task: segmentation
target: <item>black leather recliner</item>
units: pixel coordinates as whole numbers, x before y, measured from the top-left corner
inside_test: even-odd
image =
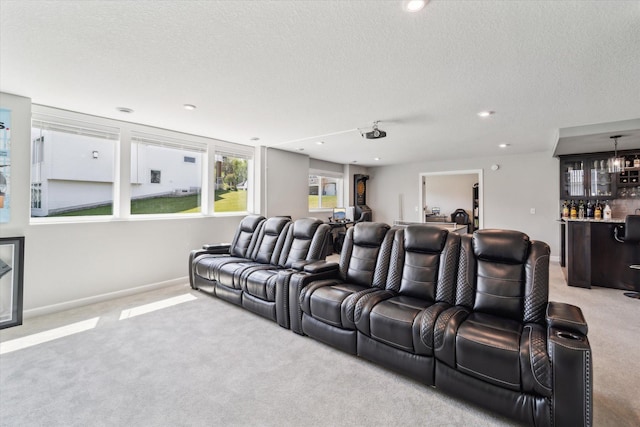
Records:
[[[358,355],[430,385],[434,385],[433,329],[438,315],[454,304],[454,292],[460,242],[460,235],[439,228],[420,225],[411,225],[404,229],[398,229],[396,233],[385,291],[367,294],[358,301],[354,316],[358,333],[357,348]]]
[[[272,217],[267,219],[259,232],[253,252],[249,253],[246,259],[231,260],[228,262],[218,264],[212,273],[215,282],[215,295],[220,298],[240,306],[242,302],[242,289],[240,283],[241,274],[249,269],[266,265],[276,269],[282,251],[287,233],[292,221],[289,217]]]
[[[303,333],[352,354],[356,354],[357,335],[353,316],[356,304],[360,298],[369,293],[384,290],[387,279],[387,274],[395,230],[391,230],[387,224],[362,222],[357,224],[347,231],[339,265],[321,280],[312,281],[304,286],[293,285],[294,292],[299,292],[298,299],[302,314],[300,331],[296,329],[292,318],[292,330]],[[291,316],[295,318],[298,312],[294,312]]]
[[[193,289],[198,289],[215,296],[216,271],[218,267],[228,262],[246,260],[255,248],[259,233],[264,223],[265,217],[258,215],[247,215],[240,223],[230,244],[212,244],[204,245],[203,248],[191,251],[189,258],[189,270],[190,284]]]
[[[456,296],[456,306],[446,310],[437,318],[434,334],[436,364],[435,383],[438,388],[530,425],[591,425],[592,364],[586,323],[579,308],[566,304],[548,303],[549,247],[544,243],[529,240],[528,236],[520,232],[499,230],[480,230],[471,235],[462,236]]]
[[[295,221],[288,229],[277,265],[269,264],[255,265],[242,271],[239,276],[239,284],[242,291],[242,306],[247,309],[277,322],[282,327],[289,328],[289,311],[288,307],[289,295],[288,277],[301,269],[306,265],[325,259],[326,249],[330,231],[330,226],[315,218],[303,218]],[[280,282],[276,281],[280,276]]]
[[[276,217],[267,219],[256,215],[249,215],[242,220],[230,245],[207,245],[201,250],[192,251],[190,257],[190,272],[191,286],[238,305],[277,322],[281,326],[289,328],[289,294],[288,277],[304,267],[325,258],[330,227],[317,218],[301,218],[292,223],[289,217]],[[275,279],[281,277],[280,283]]]

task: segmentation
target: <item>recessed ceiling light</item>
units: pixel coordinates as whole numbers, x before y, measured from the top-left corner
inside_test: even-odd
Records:
[[[322,145],[325,143],[322,141],[317,141],[316,144],[318,145]]]
[[[251,140],[249,141],[255,141],[253,142],[258,141],[261,139],[258,137],[253,137],[249,139]]]
[[[120,112],[130,114],[128,113],[133,113],[134,111],[133,109],[125,107],[119,107],[115,108]]]
[[[423,9],[428,2],[428,0],[409,0],[404,2],[404,9],[408,12],[417,12]]]
[[[379,157],[375,157],[374,159],[375,161],[379,161],[381,159]]]
[[[184,104],[183,108],[184,107],[187,110],[195,110],[197,107],[195,105],[191,104]]]
[[[491,116],[495,114],[495,111],[482,111],[478,113],[478,115],[479,117],[486,118]]]
[[[510,146],[510,144],[504,143],[498,145],[500,146],[498,147],[502,148],[506,148]]]

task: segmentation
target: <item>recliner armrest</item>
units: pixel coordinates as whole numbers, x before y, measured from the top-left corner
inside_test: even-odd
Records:
[[[339,269],[339,264],[335,262],[319,261],[314,262],[304,266],[304,271],[310,273],[314,274],[327,272]],[[295,269],[295,263],[294,266]]]
[[[231,244],[229,243],[218,243],[216,244],[207,244],[203,245],[202,249],[206,251],[206,253],[215,254],[228,254],[230,249]]]
[[[588,332],[588,326],[580,308],[571,304],[556,302],[549,302],[547,306],[546,315],[547,326],[558,330],[572,332],[581,335],[586,336]]]

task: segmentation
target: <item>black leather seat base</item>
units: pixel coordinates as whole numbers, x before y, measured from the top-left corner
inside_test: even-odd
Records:
[[[410,353],[414,352],[414,340],[419,338],[419,324],[414,326],[417,316],[427,307],[434,304],[430,301],[400,295],[386,300],[379,303],[371,310],[370,317],[370,333],[371,337],[392,346]]]
[[[428,356],[423,356],[410,353],[391,347],[373,339],[359,332],[357,335],[357,351],[358,355],[370,361],[405,375],[411,378],[430,386],[434,386],[434,368],[435,358]]]
[[[302,320],[302,329],[303,333],[317,340],[325,343],[350,354],[357,355],[357,334],[355,330],[347,330],[330,325],[303,313]]]
[[[436,359],[435,368],[435,386],[446,393],[458,397],[495,412],[533,426],[551,426],[551,421],[549,400],[543,397],[530,395],[510,390],[482,381],[451,368]]]
[[[456,361],[458,369],[468,374],[488,382],[517,391],[521,390],[520,367],[520,348],[521,324],[513,320],[499,317],[488,314],[474,312],[469,315],[459,328],[456,340]]]
[[[242,301],[242,289],[236,289],[230,288],[217,282],[216,281],[215,288],[215,296],[222,299],[232,303],[236,305],[241,305]]]
[[[276,302],[269,302],[253,296],[246,292],[242,293],[242,306],[246,309],[273,321],[277,321],[276,312]]]

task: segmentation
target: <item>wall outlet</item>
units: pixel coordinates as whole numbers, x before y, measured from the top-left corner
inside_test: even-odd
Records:
[[[534,208],[530,208],[530,214],[532,214],[532,215],[536,213],[536,209]]]

